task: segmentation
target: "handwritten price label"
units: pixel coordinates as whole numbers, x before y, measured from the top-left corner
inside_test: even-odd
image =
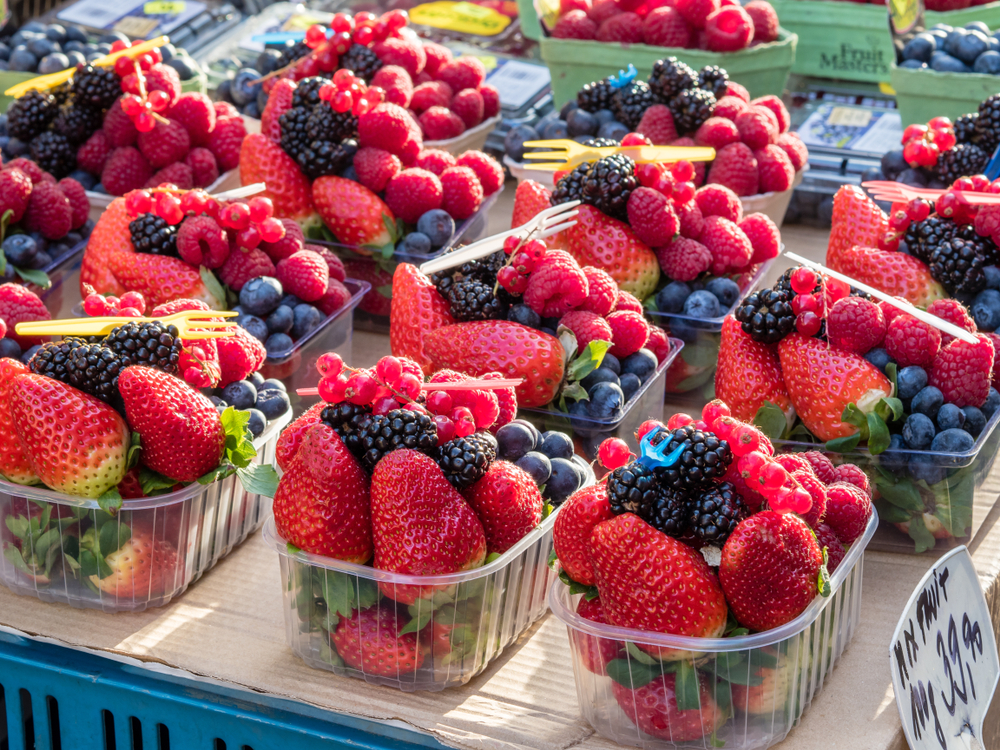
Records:
[[[916,587],[897,626],[890,649],[890,660],[894,692],[906,737],[912,750],[983,750],[982,726],[1000,675],[1000,665],[989,612],[976,571],[966,547],[961,546],[941,557]]]

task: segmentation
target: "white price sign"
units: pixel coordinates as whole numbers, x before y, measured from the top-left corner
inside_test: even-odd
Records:
[[[906,737],[911,750],[985,750],[982,734],[982,726],[1000,675],[1000,665],[989,612],[977,573],[966,547],[961,546],[941,557],[923,578],[914,591],[897,626],[890,649],[890,661],[894,693]]]

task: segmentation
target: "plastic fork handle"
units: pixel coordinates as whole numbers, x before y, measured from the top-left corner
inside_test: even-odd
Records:
[[[97,318],[83,318],[76,320],[35,321],[19,323],[14,328],[19,335],[98,335],[109,332],[115,327],[142,319],[126,317],[99,317]]]

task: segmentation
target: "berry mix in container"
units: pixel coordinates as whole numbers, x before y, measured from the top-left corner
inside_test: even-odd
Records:
[[[45,321],[51,319],[51,315],[44,302],[32,289],[15,283],[0,284],[0,358],[19,360],[26,365],[37,348],[36,340],[30,337],[17,335],[16,324],[23,322]]]

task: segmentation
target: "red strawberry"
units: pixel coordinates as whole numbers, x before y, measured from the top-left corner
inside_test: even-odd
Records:
[[[718,706],[713,698],[707,676],[698,674],[700,707],[680,711],[677,705],[676,694],[676,673],[663,675],[640,687],[633,689],[612,680],[611,685],[616,701],[628,717],[642,732],[669,742],[680,742],[697,741],[710,735],[725,722],[728,712]]]
[[[112,256],[121,253],[132,255],[134,251],[130,237],[129,224],[132,219],[126,209],[124,199],[119,198],[112,201],[109,207],[102,213],[89,238],[82,260],[80,273],[81,297],[87,297],[82,285],[89,284],[99,293],[120,296],[127,291],[111,270],[110,263]]]
[[[335,630],[331,635],[332,644],[347,666],[366,675],[392,677],[409,674],[419,669],[425,656],[418,648],[417,633],[399,634],[406,624],[389,601],[365,609],[355,609],[349,617],[341,616]]]
[[[119,283],[128,291],[138,291],[145,297],[149,305],[155,306],[181,298],[200,300],[213,309],[223,309],[223,302],[216,299],[204,284],[198,270],[178,258],[141,253],[118,253],[109,258],[109,267]]]
[[[583,667],[594,674],[602,675],[606,674],[606,664],[617,657],[623,646],[621,642],[606,638],[600,638],[583,632],[574,628],[570,628],[570,635],[571,643]],[[599,597],[592,600],[582,597],[577,606],[576,613],[585,619],[602,624],[609,624]]]
[[[416,361],[427,374],[432,373],[430,357],[424,352],[424,340],[428,333],[442,327],[456,323],[450,313],[450,306],[427,276],[411,264],[400,263],[396,268],[392,281],[393,290],[390,317],[390,341],[392,353],[398,357],[408,357]]]
[[[277,81],[269,93],[267,103],[261,116],[261,133],[275,144],[279,144],[281,135],[280,116],[291,108],[293,95],[297,86],[293,80],[281,78]],[[241,164],[244,159],[241,152]]]
[[[371,509],[375,551],[374,567],[382,570],[413,575],[434,575],[452,573],[479,567],[486,556],[486,540],[482,524],[468,504],[447,480],[437,463],[427,455],[407,448],[390,452],[376,464],[371,483]],[[418,598],[430,598],[437,587],[404,586],[391,583],[379,583],[384,594],[404,604],[413,604]]]
[[[905,298],[916,306],[925,307],[934,301],[946,296],[946,292],[940,284],[932,278],[926,265],[916,258],[899,252],[878,250],[872,247],[856,246],[841,251],[838,255],[838,266],[834,269],[864,283],[871,285],[888,294]]]
[[[740,624],[753,630],[769,630],[790,621],[800,614],[817,595],[817,582],[823,562],[822,554],[814,535],[803,520],[792,514],[780,514],[773,511],[762,511],[747,518],[738,525],[724,545],[719,572],[720,581],[730,607]]]
[[[553,526],[553,546],[558,557],[560,564],[570,578],[584,585],[594,585],[596,580],[592,561],[591,534],[594,528],[602,522],[613,518],[604,484],[597,484],[578,490],[562,504]]]
[[[301,444],[306,434],[312,426],[320,423],[320,416],[327,403],[322,401],[310,407],[310,408],[285,428],[278,439],[276,446],[275,455],[278,466],[282,471],[287,471]]]
[[[865,193],[861,188],[853,185],[844,185],[835,193],[830,236],[826,256],[826,263],[833,270],[851,275],[841,266],[841,256],[847,251],[856,246],[876,249],[879,238],[888,230],[888,217]]]
[[[309,181],[301,172],[295,162],[275,143],[262,134],[252,133],[244,137],[240,150],[239,159],[240,179],[243,186],[259,182],[266,184],[266,189],[258,196],[270,198],[274,205],[274,217],[293,219],[304,225],[316,222],[316,211]]]
[[[784,707],[789,695],[789,682],[794,671],[787,663],[787,655],[773,653],[773,648],[765,648],[763,652],[776,659],[776,666],[751,666],[749,674],[751,684],[745,685],[734,682],[730,683],[733,704],[749,714],[770,715]],[[770,5],[759,0],[753,4],[760,6]]]
[[[791,401],[782,374],[781,366],[775,349],[754,340],[742,330],[740,323],[731,314],[723,322],[715,381],[716,396],[728,405],[734,418],[751,423],[759,410],[767,400],[777,405],[789,416],[791,412]]]
[[[511,229],[521,226],[536,216],[540,212],[549,208],[551,192],[544,186],[537,182],[529,180],[525,180],[518,185],[515,195],[514,206],[511,223]]]
[[[90,582],[104,592],[124,601],[137,599],[145,601],[172,594],[174,589],[182,578],[179,568],[183,563],[178,556],[177,550],[156,531],[132,525],[130,538],[120,547],[103,558],[112,573],[104,577],[90,576]],[[82,548],[88,548],[99,553],[99,543],[93,527],[86,532],[80,542]],[[106,523],[118,523],[113,520]]]
[[[464,496],[479,517],[484,529],[489,553],[504,553],[541,522],[544,501],[533,479],[522,469],[507,461],[496,461],[490,467],[485,476],[469,489],[465,491]]]
[[[395,221],[393,213],[380,197],[359,183],[337,176],[323,176],[314,181],[312,187],[313,200],[323,221],[341,243],[353,246],[368,245],[378,247],[391,243],[394,238],[387,226]]]
[[[9,481],[19,484],[28,485],[35,484],[39,479],[32,469],[24,447],[18,438],[0,440],[0,475]],[[11,407],[11,396],[14,378],[31,371],[21,361],[3,357],[0,361],[0,434],[12,437],[15,435],[15,423]]]
[[[46,485],[55,491],[86,498],[97,498],[120,482],[126,472],[126,454],[129,444],[129,429],[116,411],[97,399],[60,382],[38,374],[20,374],[11,381],[8,390],[11,414],[21,446],[33,472]],[[8,432],[4,440],[12,439]]]
[[[131,366],[122,371],[119,377],[119,385],[129,423],[141,435],[142,445],[141,462],[149,468],[180,482],[192,482],[218,466],[223,454],[225,434],[218,411],[209,399],[179,379],[164,372],[141,366]]]
[[[301,444],[284,473],[274,497],[274,518],[278,533],[286,540],[306,551],[355,563],[363,564],[370,559],[373,551],[370,503],[370,485],[368,477],[333,429],[323,423],[312,426],[304,435]]]
[[[516,323],[500,320],[487,320],[445,326],[429,332],[424,336],[424,351],[430,358],[433,369],[453,368],[477,377],[487,372],[498,371],[509,377],[523,378],[524,382],[516,388],[519,407],[543,406],[553,400],[563,379],[564,370],[562,345],[552,336]]]

